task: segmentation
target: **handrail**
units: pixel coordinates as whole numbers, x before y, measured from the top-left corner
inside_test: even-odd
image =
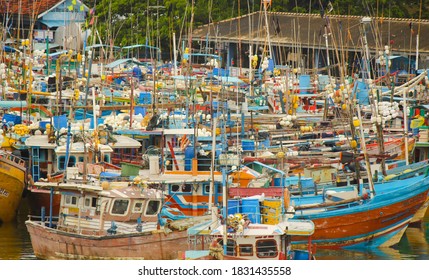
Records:
[[[26,165],[24,160],[19,157],[12,154],[6,153],[2,154],[1,153],[0,157],[2,157],[12,162],[16,163],[21,166],[24,167],[26,166],[24,165]]]

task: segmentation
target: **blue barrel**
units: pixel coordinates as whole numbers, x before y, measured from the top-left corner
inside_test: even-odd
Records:
[[[185,149],[185,171],[191,171],[192,169],[192,160],[194,157],[194,150],[192,146],[190,146]]]
[[[227,215],[233,215],[237,213],[241,213],[240,200],[238,199],[229,199],[227,203]]]
[[[140,92],[139,97],[139,103],[142,104],[151,104],[152,102],[152,96],[150,92]]]
[[[285,182],[285,178],[273,178],[274,182],[274,186],[277,187],[279,187],[284,186]]]
[[[242,150],[245,151],[254,151],[255,149],[255,142],[252,140],[242,140]]]
[[[41,87],[41,92],[47,92],[47,83],[43,81],[40,83]]]
[[[254,223],[261,223],[261,217],[259,201],[258,199],[252,199],[248,198],[250,199],[242,199],[241,210],[242,208],[242,214],[246,214],[251,222]]]
[[[309,94],[312,92],[308,91],[311,89],[311,79],[310,75],[300,75],[299,77],[299,81],[300,93],[303,94]]]
[[[309,260],[309,252],[304,250],[294,250],[293,253],[293,260]]]

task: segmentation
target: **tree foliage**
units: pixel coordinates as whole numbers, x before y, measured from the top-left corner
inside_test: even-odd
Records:
[[[176,33],[176,39],[185,38],[192,28],[196,28],[201,25],[219,21],[262,10],[261,0],[84,0],[83,2],[90,8],[95,8],[97,17],[96,26],[102,40],[106,43],[112,40],[114,45],[124,46],[134,44],[148,44],[162,48],[164,58],[169,59],[172,55],[172,34]],[[272,4],[267,7],[269,11],[282,12],[317,13],[322,15],[331,14],[374,16],[397,18],[419,18],[421,13],[421,19],[429,18],[429,12],[424,0],[330,0],[271,0]]]

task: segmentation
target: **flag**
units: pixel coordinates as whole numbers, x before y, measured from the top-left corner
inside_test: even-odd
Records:
[[[89,23],[89,25],[93,25],[94,23],[95,17],[92,17]]]

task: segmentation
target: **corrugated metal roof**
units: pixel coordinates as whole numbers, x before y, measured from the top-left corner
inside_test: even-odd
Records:
[[[341,49],[353,51],[362,51],[362,22],[363,16],[352,16],[330,15],[326,18],[321,18],[319,14],[309,14],[271,12],[267,14],[271,45],[306,48],[325,48],[325,28],[329,23],[328,35],[329,49]],[[414,53],[416,48],[416,38],[419,26],[421,34],[427,34],[429,30],[429,20],[386,18],[379,18],[373,18],[367,27],[367,39],[369,48],[373,50],[378,49],[384,49],[384,45],[389,45],[391,50],[397,52]],[[266,26],[263,12],[256,12],[247,15],[202,26],[194,30],[192,39],[198,41],[207,40],[221,42],[249,43],[267,45],[267,37]],[[429,36],[419,36],[419,52],[429,54]]]
[[[9,1],[1,0],[0,11],[2,14],[7,12],[11,14],[33,15],[33,13],[40,14],[50,9],[59,3],[65,0],[41,0],[37,1],[33,0],[22,0],[18,1],[16,0]]]

